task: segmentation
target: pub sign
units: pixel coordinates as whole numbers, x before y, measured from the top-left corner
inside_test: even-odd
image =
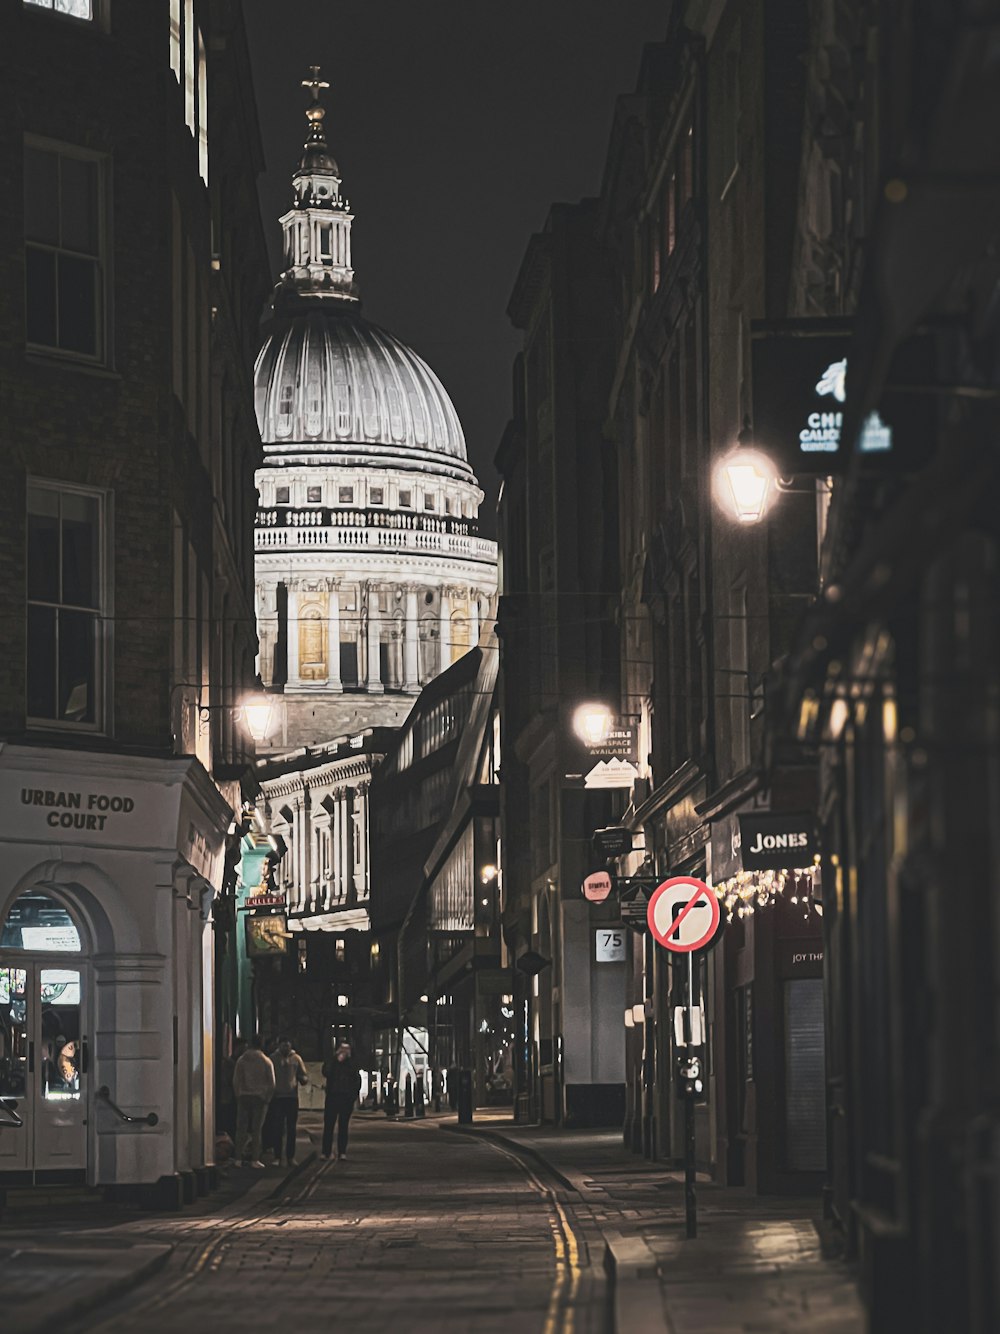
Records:
[[[761,812],[738,815],[740,834],[742,868],[747,871],[791,869],[811,866],[820,851],[814,816],[809,813],[787,814],[783,813]]]

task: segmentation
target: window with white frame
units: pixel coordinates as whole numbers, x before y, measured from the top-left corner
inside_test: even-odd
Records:
[[[104,355],[105,242],[103,198],[103,160],[70,147],[28,141],[24,151],[24,197],[26,337],[29,345],[99,361]]]
[[[58,14],[85,20],[92,20],[94,16],[94,0],[24,0],[24,3],[32,7],[46,9]]]
[[[34,480],[28,484],[26,710],[29,722],[99,729],[103,724],[105,652],[104,635],[108,612],[106,580],[107,506],[104,492]]]

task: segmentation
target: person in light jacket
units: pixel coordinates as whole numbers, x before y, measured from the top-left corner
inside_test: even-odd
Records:
[[[323,1074],[326,1078],[322,1154],[324,1158],[330,1158],[335,1122],[337,1126],[337,1158],[343,1161],[346,1157],[349,1121],[361,1087],[361,1076],[360,1071],[352,1056],[350,1044],[341,1041],[337,1047],[332,1058],[323,1064]]]
[[[250,1041],[247,1050],[236,1063],[233,1076],[233,1086],[237,1101],[237,1129],[234,1156],[241,1156],[243,1165],[260,1169],[265,1166],[261,1160],[261,1134],[267,1108],[275,1090],[275,1073],[273,1064],[263,1051],[260,1036],[254,1036]]]
[[[294,1166],[298,1107],[298,1087],[308,1083],[308,1076],[305,1065],[300,1055],[294,1050],[290,1041],[282,1038],[271,1056],[275,1075],[275,1091],[268,1115],[271,1122],[271,1143],[275,1156],[275,1163],[280,1165],[282,1154],[282,1137],[285,1141],[285,1154],[288,1166]]]

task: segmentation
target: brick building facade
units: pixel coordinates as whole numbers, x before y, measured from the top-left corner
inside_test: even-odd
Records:
[[[255,328],[267,271],[254,187],[261,160],[241,16],[227,0],[169,0],[137,7],[111,0],[79,0],[68,13],[31,0],[4,4],[0,22],[11,62],[0,151],[7,189],[0,221],[3,491],[2,614],[6,643],[0,688],[5,879],[0,892],[0,977],[25,999],[4,1015],[0,1077],[25,1126],[4,1135],[2,1171],[42,1178],[67,1172],[92,1184],[191,1190],[212,1160],[212,901],[222,884],[227,836],[244,803],[239,780],[253,752],[237,706],[253,680],[252,477],[259,450],[250,383]],[[40,1071],[61,1037],[75,1047],[75,1073],[61,1090]],[[124,1122],[113,1107],[158,1118],[156,1126]]]

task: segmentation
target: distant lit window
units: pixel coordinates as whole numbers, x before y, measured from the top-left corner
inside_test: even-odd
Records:
[[[354,497],[354,490],[352,486],[340,486],[338,490],[338,500],[340,504],[349,504],[353,503]]]
[[[277,486],[275,489],[275,503],[278,505],[285,505],[289,504],[290,498],[290,488],[287,486]]]
[[[427,511],[435,511],[435,496],[428,494],[424,494],[424,509]]]
[[[307,503],[314,504],[320,504],[322,501],[322,486],[309,486],[307,489]]]
[[[102,160],[68,149],[26,144],[24,152],[24,199],[26,334],[28,344],[94,360],[102,358],[104,349],[104,238],[102,196]]]
[[[452,512],[452,502],[450,497],[445,497],[444,506],[445,514],[450,515]]]
[[[410,490],[406,489],[399,491],[399,507],[408,508],[412,506],[412,494]]]
[[[370,503],[373,505],[382,505],[384,502],[384,489],[380,486],[376,487],[374,486],[370,488]]]
[[[36,7],[50,10],[55,13],[90,21],[94,16],[94,9],[93,0],[23,0],[26,4]]]
[[[105,565],[105,496],[99,492],[32,481],[28,486],[26,712],[29,719],[49,724],[94,728],[102,724],[104,654],[103,641],[107,621]]]

